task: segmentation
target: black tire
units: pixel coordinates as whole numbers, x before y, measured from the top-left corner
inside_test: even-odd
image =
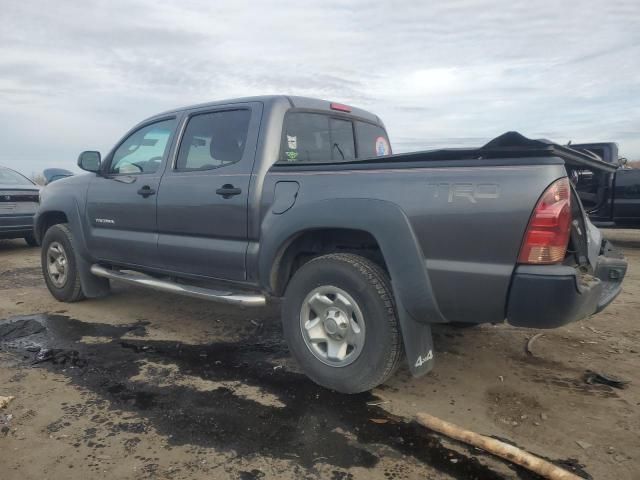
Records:
[[[45,234],[42,242],[41,257],[41,262],[43,274],[45,281],[50,292],[57,300],[64,302],[74,302],[85,299],[81,286],[77,265],[75,253],[72,243],[72,234],[67,224],[57,224],[48,229]],[[65,272],[66,276],[62,285],[56,285],[54,280],[47,267],[49,250],[53,243],[61,247],[66,258]]]
[[[25,236],[24,239],[29,246],[32,247],[37,247],[38,245],[38,243],[34,235],[35,234],[29,234]]]
[[[402,340],[389,279],[386,273],[375,263],[359,255],[339,253],[320,256],[303,265],[295,274],[288,284],[283,304],[283,323],[284,335],[292,355],[309,378],[319,385],[344,393],[358,393],[370,390],[386,381],[395,371],[403,355]],[[305,299],[314,289],[326,285],[336,287],[349,294],[356,303],[363,316],[366,329],[363,345],[358,356],[349,365],[333,366],[323,363],[309,348],[303,336],[301,322],[301,312]]]

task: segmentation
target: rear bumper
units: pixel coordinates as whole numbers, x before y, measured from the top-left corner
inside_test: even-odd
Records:
[[[602,247],[595,271],[593,275],[582,273],[572,267],[559,265],[545,266],[522,265],[517,267],[512,281],[507,310],[507,321],[514,326],[534,328],[555,328],[599,312],[615,299],[621,290],[621,285],[627,269],[627,260],[605,240]]]
[[[18,238],[33,233],[34,223],[34,214],[21,214],[19,215],[0,215],[0,238]]]

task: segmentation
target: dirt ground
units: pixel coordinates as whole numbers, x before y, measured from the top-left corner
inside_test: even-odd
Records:
[[[440,327],[435,330],[436,369],[424,378],[412,379],[403,367],[388,384],[368,394],[345,396],[319,388],[299,374],[281,339],[277,307],[245,311],[115,283],[110,297],[73,304],[60,304],[49,295],[40,273],[38,249],[29,248],[21,241],[0,241],[0,395],[16,397],[0,414],[0,476],[1,480],[113,478],[133,479],[276,478],[379,479],[472,479],[537,478],[524,470],[426,430],[411,422],[416,412],[427,412],[480,433],[498,437],[574,470],[589,479],[640,479],[640,230],[610,230],[605,233],[623,250],[630,263],[624,291],[608,309],[592,318],[555,330],[547,331],[532,344],[533,356],[525,353],[525,344],[537,331],[489,325],[468,329]],[[625,390],[583,381],[587,369],[631,381]]]

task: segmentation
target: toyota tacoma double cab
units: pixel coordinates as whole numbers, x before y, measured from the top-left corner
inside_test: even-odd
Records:
[[[249,308],[271,301],[281,302],[283,331],[291,353],[306,374],[318,384],[345,393],[363,392],[385,382],[406,356],[412,374],[419,376],[433,368],[434,354],[431,331],[433,324],[503,322],[522,327],[553,328],[598,312],[617,296],[628,264],[590,222],[567,176],[567,167],[613,171],[615,167],[590,154],[542,140],[531,140],[511,131],[476,149],[449,149],[393,155],[385,127],[376,115],[347,105],[293,96],[267,96],[223,101],[174,110],[146,119],[127,133],[104,159],[95,150],[80,153],[78,167],[91,173],[54,181],[43,190],[35,224],[36,236],[42,240],[42,272],[52,296],[67,303],[108,294],[111,279]]]

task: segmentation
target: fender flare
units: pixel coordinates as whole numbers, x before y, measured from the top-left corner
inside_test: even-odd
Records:
[[[304,204],[297,204],[283,214],[268,213],[263,221],[261,242],[258,259],[260,281],[269,291],[273,291],[272,271],[278,268],[279,259],[290,244],[300,233],[316,229],[329,228],[341,228],[362,230],[372,235],[378,242],[391,277],[392,288],[409,368],[413,376],[422,376],[430,371],[434,364],[433,344],[430,323],[446,323],[439,309],[432,289],[422,250],[406,215],[396,204],[381,200],[340,198]]]
[[[379,244],[391,278],[394,294],[398,305],[402,304],[410,316],[416,321],[422,323],[446,323],[447,321],[442,315],[437,304],[426,267],[422,250],[405,213],[394,203],[381,200],[340,198],[302,204],[298,203],[284,214],[279,215],[269,212],[264,218],[262,224],[262,236],[258,256],[258,269],[260,284],[270,292],[275,291],[272,276],[273,269],[277,267],[280,257],[289,245],[299,234],[316,229],[333,228],[355,229],[365,231],[373,236]]]

